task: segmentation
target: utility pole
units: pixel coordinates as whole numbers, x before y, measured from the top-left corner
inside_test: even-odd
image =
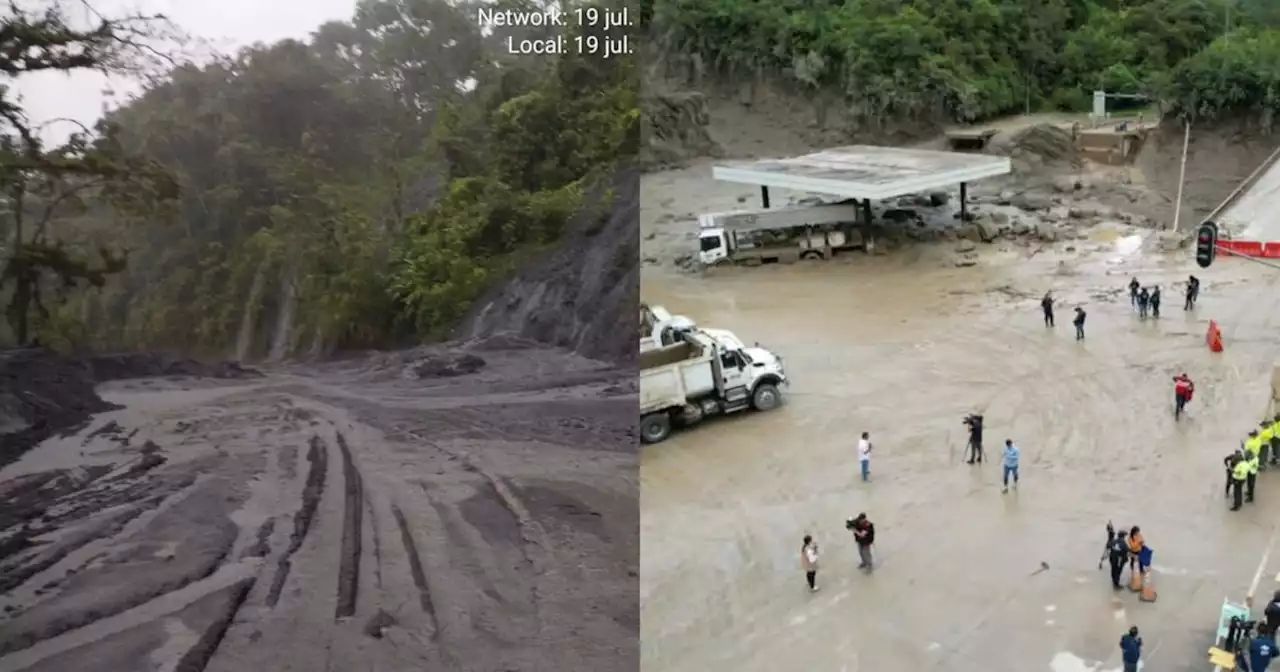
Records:
[[[1184,120],[1185,125],[1184,138],[1184,143],[1182,153],[1180,169],[1180,176],[1178,185],[1172,229],[1175,233],[1178,230],[1185,178],[1186,167],[1190,132],[1191,127],[1189,119]]]

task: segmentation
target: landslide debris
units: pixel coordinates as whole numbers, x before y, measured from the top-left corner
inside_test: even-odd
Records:
[[[692,158],[702,156],[717,156],[721,154],[721,147],[710,135],[709,126],[711,117],[706,96],[697,92],[678,92],[674,93],[651,93],[642,99],[643,124],[642,129],[643,142],[640,161],[645,170],[652,170],[677,166]]]

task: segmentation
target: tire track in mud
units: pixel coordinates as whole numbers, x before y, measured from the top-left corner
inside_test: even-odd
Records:
[[[362,546],[363,506],[363,484],[361,475],[353,460],[350,448],[343,434],[336,433],[338,445],[342,455],[344,474],[345,505],[343,531],[335,613],[335,619],[350,617],[354,616],[358,597],[360,563]]]
[[[273,608],[277,605],[286,580],[291,569],[291,558],[304,542],[313,521],[323,494],[328,468],[328,448],[319,436],[313,436],[310,441],[310,446],[307,456],[309,470],[302,495],[302,502],[294,518],[294,529],[291,535],[290,545],[277,561],[277,568],[266,598],[266,606]]]
[[[247,599],[255,582],[255,578],[247,578],[229,588],[229,602],[227,610],[205,630],[197,641],[177,663],[172,672],[203,672],[209,664],[234,620],[237,613]]]
[[[407,553],[410,565],[411,577],[419,593],[419,603],[430,624],[432,630],[430,637],[432,641],[438,640],[439,632],[438,621],[420,555],[404,515],[399,506],[392,504],[392,512],[400,531],[402,540]]]

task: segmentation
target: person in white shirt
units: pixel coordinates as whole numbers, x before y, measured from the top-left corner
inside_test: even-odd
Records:
[[[870,454],[873,448],[868,432],[863,432],[858,443],[858,456],[860,464],[861,478],[864,482],[869,480],[869,466]]]
[[[816,576],[818,569],[818,547],[816,543],[810,535],[805,535],[801,551],[801,562],[802,566],[805,571],[808,585],[811,591],[815,592],[819,589],[816,585]]]

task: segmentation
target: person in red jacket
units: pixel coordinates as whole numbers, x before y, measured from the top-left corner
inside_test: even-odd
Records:
[[[1192,399],[1194,392],[1194,383],[1184,372],[1173,378],[1175,385],[1175,419],[1180,417],[1184,411],[1187,403]]]

